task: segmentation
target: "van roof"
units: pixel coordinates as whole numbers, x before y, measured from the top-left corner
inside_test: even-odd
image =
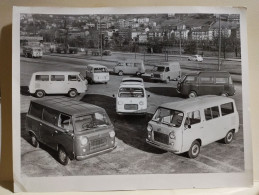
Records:
[[[134,77],[126,77],[122,78],[121,82],[139,82],[143,83],[143,79],[142,78]]]
[[[194,111],[202,108],[209,107],[217,105],[222,104],[229,102],[233,102],[234,100],[230,98],[221,96],[211,95],[207,95],[205,96],[201,96],[194,98],[190,98],[186,100],[174,102],[165,103],[159,106],[162,107],[177,110],[185,112]]]
[[[90,64],[86,66],[89,66],[87,67],[100,68],[105,68],[107,67],[99,64]]]
[[[63,74],[80,74],[80,72],[72,71],[41,71],[39,72],[35,72],[32,74],[58,74],[56,75]]]
[[[144,88],[144,84],[143,83],[135,82],[124,82],[120,84],[120,88],[123,87],[131,87]]]
[[[225,75],[229,76],[231,74],[229,72],[223,71],[200,71],[196,72],[193,72],[185,74],[189,76],[190,75],[201,75],[199,74],[206,75],[212,75],[210,74],[216,75],[214,74],[219,75]]]
[[[105,111],[104,109],[95,105],[86,103],[81,101],[77,101],[70,98],[62,97],[58,98],[49,98],[33,100],[30,102],[34,102],[36,103],[53,109],[69,115],[80,116],[90,114],[99,111]]]

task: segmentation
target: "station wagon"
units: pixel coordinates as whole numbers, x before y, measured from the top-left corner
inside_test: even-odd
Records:
[[[66,165],[73,159],[81,160],[113,150],[116,146],[115,141],[115,133],[114,128],[109,118],[104,109],[94,105],[81,102],[66,98],[62,98],[33,100],[30,104],[29,110],[26,117],[26,128],[30,136],[32,145],[38,147],[40,142],[44,144],[58,152],[58,159],[61,164]]]
[[[150,120],[147,127],[148,135],[146,142],[151,145],[158,148],[178,154],[187,152],[188,156],[191,158],[196,158],[200,152],[200,147],[222,139],[227,144],[231,143],[235,133],[237,133],[239,129],[239,117],[234,100],[227,97],[208,95],[210,96],[204,96],[198,97],[176,102],[165,103],[158,107],[151,121]]]

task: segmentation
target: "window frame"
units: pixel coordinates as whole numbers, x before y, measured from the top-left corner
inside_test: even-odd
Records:
[[[63,130],[66,131],[70,131],[74,132],[74,128],[75,130],[72,118],[72,116],[67,114],[61,113],[60,113],[58,117],[57,127],[58,127]],[[60,122],[61,118],[61,114],[62,115],[69,117],[70,117],[70,119],[72,130],[68,129],[65,128],[61,126],[61,120]]]

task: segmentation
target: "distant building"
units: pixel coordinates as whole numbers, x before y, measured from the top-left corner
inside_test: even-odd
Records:
[[[123,38],[124,39],[131,39],[132,34],[131,33],[131,28],[122,28],[117,32],[119,32],[119,36]]]
[[[138,39],[139,43],[146,43],[147,41],[147,34],[146,33],[142,33],[138,35]]]
[[[137,19],[138,23],[143,24],[148,23],[149,22],[149,18],[139,18]]]

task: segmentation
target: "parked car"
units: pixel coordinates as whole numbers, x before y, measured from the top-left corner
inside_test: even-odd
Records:
[[[31,143],[34,147],[38,147],[39,143],[43,143],[52,149],[58,152],[58,160],[63,165],[67,165],[72,159],[81,160],[97,155],[111,151],[116,148],[115,139],[115,133],[114,128],[107,114],[103,108],[90,104],[65,98],[55,98],[57,99],[32,100],[26,118],[26,127],[31,139]]]
[[[203,57],[200,55],[192,55],[194,56],[190,56],[188,59],[188,61],[195,61],[202,62],[203,61]]]
[[[25,57],[32,58],[41,58],[43,56],[43,52],[41,47],[24,47],[23,50],[23,54]]]
[[[228,97],[214,96],[202,96],[200,97],[194,98],[181,101],[165,103],[158,107],[151,121],[150,120],[147,127],[148,135],[146,142],[151,145],[158,148],[178,154],[187,152],[188,156],[191,158],[196,158],[200,152],[200,147],[222,139],[227,144],[231,143],[235,133],[237,133],[239,129],[239,117],[234,100]]]
[[[103,83],[107,84],[107,83],[109,80],[109,72],[106,66],[101,65],[97,64],[89,64],[87,67],[86,74],[86,78],[89,82],[90,83]]]
[[[111,55],[111,51],[109,50],[104,50],[102,53],[102,55],[106,56],[110,56]]]
[[[123,80],[122,81],[119,87],[118,93],[112,97],[116,97],[116,110],[117,114],[121,115],[124,114],[146,114],[147,110],[147,97],[149,97],[150,96],[146,94],[145,88],[143,82],[140,82],[140,80],[131,80],[127,78],[127,81]]]
[[[122,61],[118,62],[116,66],[114,67],[113,72],[121,76],[124,74],[130,74],[140,76],[145,73],[145,68],[143,60],[135,59],[129,59],[125,61]]]
[[[70,54],[77,54],[79,50],[77,47],[69,47],[68,50]]]
[[[73,97],[77,96],[77,94],[82,93],[84,93],[87,89],[87,85],[88,83],[86,79],[79,73],[81,72],[59,71],[45,71],[41,72],[36,72],[32,74],[29,86],[29,92],[39,98],[43,97],[46,94],[68,94],[68,96]]]
[[[182,95],[190,97],[190,98],[202,95],[214,95],[231,96],[235,94],[235,89],[231,76],[229,72],[219,71],[202,71],[202,72],[186,74],[178,83],[177,86],[177,92],[182,94]]]
[[[180,79],[181,75],[181,70],[179,62],[163,62],[155,66],[151,75],[151,79],[157,81],[157,80],[162,81],[167,83],[171,80],[176,80]]]
[[[100,54],[101,54],[99,50],[92,50],[91,54],[94,56],[100,56]]]

